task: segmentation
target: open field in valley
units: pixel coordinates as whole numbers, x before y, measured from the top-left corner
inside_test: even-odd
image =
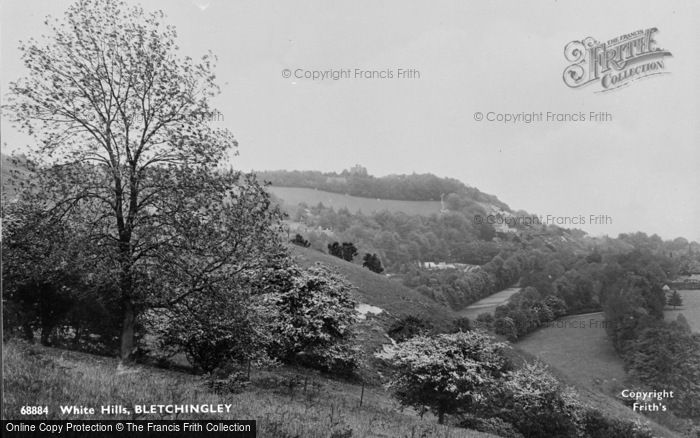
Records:
[[[585,402],[611,415],[632,420],[650,421],[650,419],[634,412],[623,404],[616,397],[622,389],[627,388],[626,375],[623,363],[606,334],[605,325],[602,312],[569,316],[553,321],[550,326],[539,329],[515,344],[515,348],[534,358],[539,359],[550,366],[555,375],[568,384],[575,386]],[[654,422],[649,425],[660,437],[674,437],[681,436]]]
[[[668,306],[664,312],[665,320],[675,320],[678,314],[683,314],[691,328],[695,332],[700,332],[700,290],[678,290],[683,300],[683,306],[676,309],[669,307]]]
[[[466,317],[474,321],[478,315],[482,313],[493,313],[498,306],[507,302],[511,296],[520,291],[520,287],[511,287],[503,290],[482,299],[474,303],[458,312],[460,317]]]
[[[606,334],[602,312],[564,317],[552,322],[550,326],[537,330],[517,343],[520,348],[540,358],[560,370],[578,384],[588,387],[607,382],[624,380],[625,372],[622,361],[618,356]]]

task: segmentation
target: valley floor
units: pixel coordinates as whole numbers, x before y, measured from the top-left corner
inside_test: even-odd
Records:
[[[517,343],[520,348],[538,357],[556,367],[578,385],[585,387],[608,385],[624,381],[626,375],[622,361],[614,350],[613,346],[606,333],[604,319],[601,312],[569,316],[552,321],[549,326],[537,330]]]
[[[575,386],[585,401],[591,405],[610,415],[635,421],[650,421],[648,418],[634,412],[616,398],[623,389],[627,388],[626,375],[622,359],[616,353],[610,340],[606,334],[604,318],[601,312],[568,316],[554,321],[547,327],[540,328],[515,344],[517,348],[541,360],[553,368],[553,371],[567,383]],[[676,437],[680,435],[656,423],[650,423],[650,427],[661,437]],[[677,423],[677,419],[655,414],[652,419],[663,424]]]

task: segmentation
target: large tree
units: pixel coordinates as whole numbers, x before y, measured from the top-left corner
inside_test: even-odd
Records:
[[[671,294],[667,299],[667,304],[675,309],[678,307],[683,306],[683,301],[682,297],[677,290],[673,290]]]
[[[363,259],[363,266],[376,273],[381,273],[385,270],[382,266],[380,258],[375,254],[366,253]]]
[[[197,293],[203,293],[235,274],[250,270],[278,241],[268,232],[277,220],[266,196],[254,180],[224,169],[237,144],[229,131],[213,128],[209,122],[219,114],[210,105],[210,99],[218,94],[213,68],[214,56],[206,55],[198,62],[179,54],[174,27],[163,24],[163,12],[150,13],[115,0],[80,0],[68,8],[62,20],[49,17],[45,24],[51,29],[43,41],[32,40],[19,44],[28,74],[10,85],[11,96],[7,107],[19,126],[35,136],[38,142],[34,157],[39,162],[41,203],[51,215],[67,224],[75,211],[83,211],[80,221],[94,243],[103,247],[105,257],[111,257],[114,267],[103,275],[113,275],[122,309],[121,359],[128,360],[133,350],[136,318],[145,307],[174,305]],[[158,281],[153,277],[160,273],[165,281]]]
[[[67,227],[49,216],[39,203],[30,201],[31,196],[25,196],[22,201],[4,205],[2,250],[3,260],[3,296],[5,305],[3,311],[5,333],[17,333],[21,328],[21,334],[30,339],[39,331],[42,344],[51,344],[66,332],[60,328],[71,325],[73,346],[86,338],[82,335],[88,331],[101,337],[94,343],[114,347],[119,319],[113,310],[116,303],[113,294],[92,292],[113,290],[111,282],[103,283],[104,277],[87,276],[83,273],[110,270],[109,261],[102,253],[99,258],[90,253],[94,246],[85,238],[86,234],[78,226]]]

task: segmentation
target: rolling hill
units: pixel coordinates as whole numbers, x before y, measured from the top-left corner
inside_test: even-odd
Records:
[[[508,205],[499,200],[496,196],[487,194],[456,179],[447,177],[440,177],[430,173],[420,174],[392,174],[379,177],[370,175],[362,165],[357,165],[352,168],[339,172],[302,171],[296,170],[290,171],[286,170],[268,171],[260,170],[255,172],[261,180],[265,181],[276,187],[298,187],[325,191],[339,194],[372,199],[385,199],[419,201],[436,201],[451,195],[471,201],[469,202],[491,204],[503,210],[510,211]]]
[[[334,208],[335,210],[346,209],[353,213],[371,213],[386,210],[393,212],[401,212],[411,215],[420,215],[427,216],[441,212],[441,203],[437,201],[414,201],[388,200],[358,197],[309,188],[289,187],[269,186],[268,191],[288,205],[293,206],[303,203],[314,205],[321,203],[325,206]]]

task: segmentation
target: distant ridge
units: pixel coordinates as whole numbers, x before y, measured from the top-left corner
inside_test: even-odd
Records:
[[[295,206],[303,203],[310,206],[314,206],[320,203],[336,210],[346,209],[352,213],[360,213],[369,214],[387,210],[394,213],[400,212],[411,215],[429,216],[433,214],[439,214],[441,210],[441,201],[414,201],[392,200],[358,197],[321,190],[299,187],[268,186],[268,191],[284,203],[290,206]]]
[[[369,175],[364,167],[358,165],[350,169],[340,172],[300,171],[279,170],[271,171],[255,171],[260,179],[268,182],[275,187],[291,187],[312,189],[365,198],[388,200],[417,201],[430,201],[439,202],[451,193],[478,203],[487,203],[506,211],[510,211],[508,205],[499,200],[496,196],[484,193],[453,178],[445,178],[430,174],[390,175],[379,177]]]

